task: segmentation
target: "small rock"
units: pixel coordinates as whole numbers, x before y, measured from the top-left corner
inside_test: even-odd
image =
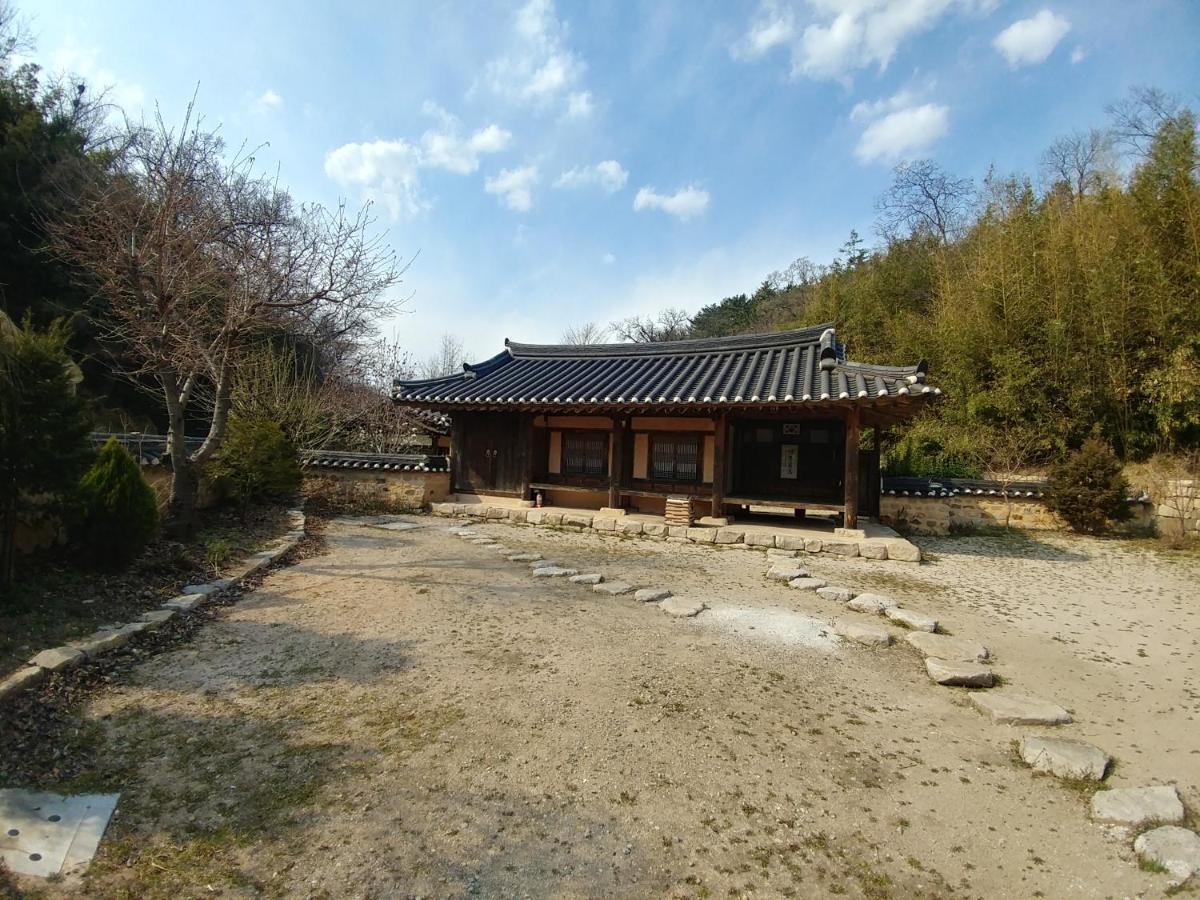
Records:
[[[1061,738],[1041,736],[1029,736],[1022,739],[1019,749],[1023,761],[1037,771],[1045,772],[1061,778],[1096,781],[1103,780],[1111,759],[1103,750],[1086,742]]]
[[[928,675],[935,683],[945,686],[951,686],[981,688],[991,688],[995,683],[995,675],[993,671],[982,664],[949,661],[927,656],[925,663]]]
[[[1183,881],[1200,872],[1200,836],[1189,830],[1178,826],[1169,825],[1156,828],[1139,835],[1134,843],[1134,848],[1141,859],[1161,865],[1178,881]]]
[[[847,588],[835,586],[827,586],[816,589],[816,593],[822,598],[836,602],[845,603],[849,602],[854,596],[853,592]]]
[[[1091,816],[1094,820],[1136,828],[1152,823],[1175,825],[1183,821],[1184,810],[1175,785],[1160,785],[1135,788],[1123,788],[1097,791],[1092,798]]]
[[[991,655],[985,646],[963,638],[919,631],[914,631],[905,635],[905,641],[918,650],[924,656],[931,656],[945,660],[968,662],[985,662]]]
[[[1073,721],[1071,715],[1064,709],[1053,703],[1029,695],[1002,692],[1000,693],[974,693],[969,695],[970,701],[982,712],[988,715],[996,724],[1023,725],[1055,725],[1068,724]]]
[[[889,597],[872,593],[864,593],[858,595],[846,604],[849,609],[859,612],[873,614],[883,614],[887,609],[897,606],[897,602]]]
[[[883,610],[886,617],[915,631],[921,631],[931,633],[937,632],[938,626],[938,620],[928,615],[901,607],[890,607]]]
[[[813,577],[797,577],[788,582],[789,587],[804,590],[817,590],[826,586],[827,582],[822,579]]]
[[[604,579],[603,575],[598,573],[590,573],[586,574],[579,574],[568,577],[572,583],[583,585],[596,585],[601,583]]]
[[[543,556],[538,553],[519,552],[511,554],[507,557],[510,561],[519,562],[535,562],[543,560]]]
[[[673,617],[694,617],[707,608],[706,604],[702,601],[676,597],[670,597],[659,604],[660,610]]]
[[[796,578],[807,577],[809,572],[806,569],[789,565],[777,565],[770,566],[766,574],[768,578],[786,581],[790,581]]]
[[[602,582],[593,586],[593,591],[599,593],[611,595],[622,595],[627,594],[633,591],[634,587],[627,583],[616,581],[618,582]]]
[[[72,667],[84,661],[85,657],[83,652],[72,647],[62,646],[41,651],[29,661],[30,665],[35,666],[54,672]]]
[[[578,570],[576,569],[557,566],[546,566],[535,568],[532,573],[535,578],[558,577],[566,577],[578,574]]]
[[[839,619],[834,622],[834,632],[842,637],[860,644],[875,647],[885,647],[891,644],[892,636],[889,630],[881,626],[862,623]]]
[[[636,591],[635,595],[635,599],[642,602],[656,602],[667,599],[672,596],[671,592],[667,589],[655,588],[647,588]]]

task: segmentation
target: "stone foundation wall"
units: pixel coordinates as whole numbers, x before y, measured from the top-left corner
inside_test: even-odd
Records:
[[[430,504],[445,501],[450,495],[450,472],[418,471],[390,471],[343,469],[306,469],[304,488],[306,492],[318,493],[325,490],[347,495],[346,499],[364,501],[394,510],[411,510],[427,508]]]

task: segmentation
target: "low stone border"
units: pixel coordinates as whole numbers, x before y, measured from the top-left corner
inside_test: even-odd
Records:
[[[0,681],[0,704],[8,698],[37,685],[49,674],[71,668],[125,645],[137,634],[144,631],[155,631],[180,613],[202,606],[270,566],[295,547],[305,536],[306,516],[301,509],[288,510],[289,529],[273,548],[251,555],[226,577],[202,584],[185,585],[180,594],[162,604],[160,608],[146,612],[135,622],[104,627],[87,637],[72,641],[62,646],[44,650],[34,655],[26,668],[18,670]]]
[[[600,534],[635,536],[656,540],[663,540],[756,550],[776,549],[845,558],[861,557],[868,559],[920,563],[921,548],[901,537],[855,540],[847,538],[817,538],[785,534],[778,535],[748,530],[737,525],[688,527],[638,521],[592,513],[587,511],[563,512],[533,508],[514,508],[447,502],[430,504],[430,514],[443,517],[463,517],[516,524],[592,532]]]

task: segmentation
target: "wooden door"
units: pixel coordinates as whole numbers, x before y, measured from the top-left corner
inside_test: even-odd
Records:
[[[529,427],[522,427],[523,421],[517,413],[464,413],[454,418],[453,436],[455,443],[454,490],[469,493],[490,493],[518,496],[524,494],[525,470],[525,456],[528,451]]]

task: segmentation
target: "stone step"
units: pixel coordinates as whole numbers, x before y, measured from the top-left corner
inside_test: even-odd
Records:
[[[1185,812],[1175,785],[1156,785],[1147,787],[1124,788],[1097,791],[1092,797],[1091,814],[1095,821],[1137,828],[1149,824],[1175,825],[1183,821]]]
[[[969,694],[969,701],[998,724],[1021,725],[1043,725],[1047,726],[1067,724],[1073,721],[1071,715],[1064,709],[1053,703],[1030,695],[1008,692],[990,692]]]
[[[1027,736],[1020,741],[1019,750],[1021,758],[1036,771],[1044,772],[1060,778],[1091,781],[1103,781],[1112,758],[1100,748],[1080,740],[1043,736]]]
[[[933,657],[926,657],[925,662],[927,673],[932,680],[939,685],[978,688],[990,688],[995,684],[996,678],[995,673],[986,666],[978,663],[966,663],[958,661],[949,661]]]

